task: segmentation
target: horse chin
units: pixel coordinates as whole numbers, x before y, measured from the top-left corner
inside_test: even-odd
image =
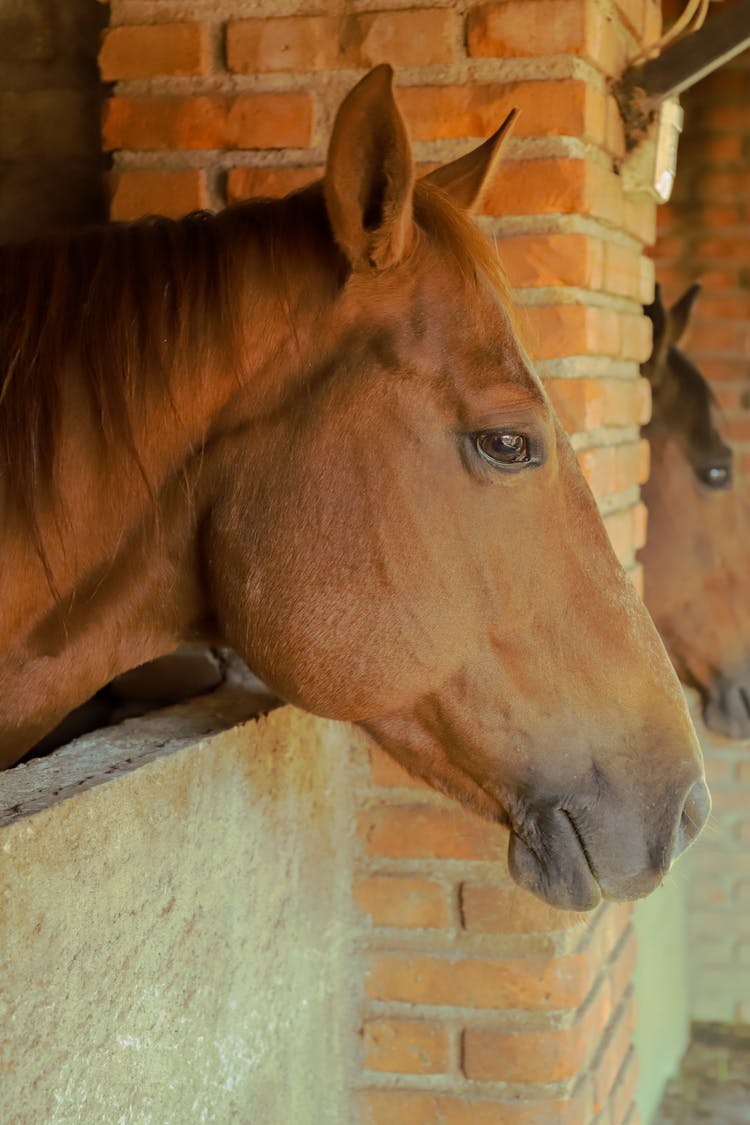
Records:
[[[562,811],[550,811],[542,817],[547,822],[536,837],[533,847],[511,828],[508,856],[509,871],[519,886],[540,898],[552,907],[572,911],[591,911],[602,900],[602,893],[571,821]]]

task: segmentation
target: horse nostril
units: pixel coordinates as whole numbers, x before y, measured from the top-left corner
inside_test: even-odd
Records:
[[[708,788],[703,780],[698,780],[691,788],[684,803],[676,835],[672,858],[672,863],[698,835],[706,823],[710,812],[711,802]]]

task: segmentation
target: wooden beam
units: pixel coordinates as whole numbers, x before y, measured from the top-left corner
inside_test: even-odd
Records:
[[[623,110],[623,100],[630,105],[635,90],[641,91],[640,98],[652,109],[668,97],[680,93],[750,46],[750,0],[723,0],[717,13],[709,18],[702,28],[669,46],[656,58],[626,70],[616,86],[615,93]],[[747,82],[750,88],[750,73]]]

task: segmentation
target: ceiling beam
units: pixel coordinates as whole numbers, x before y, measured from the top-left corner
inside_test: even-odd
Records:
[[[750,46],[750,0],[726,0],[716,7],[720,9],[700,29],[665,48],[658,57],[627,69],[615,86],[615,94],[622,110],[631,105],[636,91],[641,107],[653,109],[662,101],[685,90]],[[750,101],[750,71],[748,81]]]

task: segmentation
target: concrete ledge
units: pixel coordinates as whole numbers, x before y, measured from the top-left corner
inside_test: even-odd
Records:
[[[161,756],[169,755],[202,739],[258,717],[275,709],[280,704],[261,687],[229,684],[210,694],[177,706],[166,708],[97,731],[77,739],[44,757],[37,758],[0,773],[0,828],[23,816],[27,816],[129,772]]]

